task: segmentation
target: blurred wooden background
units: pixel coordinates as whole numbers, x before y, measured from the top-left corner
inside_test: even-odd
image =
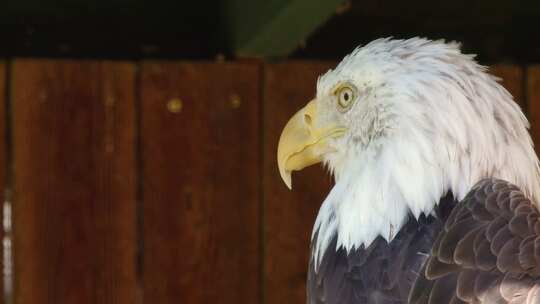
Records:
[[[305,283],[310,232],[318,208],[331,185],[331,180],[320,167],[313,167],[294,175],[294,191],[289,191],[280,180],[275,161],[276,144],[281,130],[288,118],[314,95],[316,77],[336,62],[287,61],[269,64],[258,61],[242,61],[225,63],[154,61],[132,62],[16,59],[0,64],[0,117],[6,118],[0,125],[0,185],[9,190],[0,192],[12,206],[13,231],[6,231],[12,239],[13,267],[13,302],[18,304],[97,303],[258,303],[273,304],[305,302]],[[492,70],[515,97],[531,121],[534,141],[540,143],[540,66],[496,65]]]

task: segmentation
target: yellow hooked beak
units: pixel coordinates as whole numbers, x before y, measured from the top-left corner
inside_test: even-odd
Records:
[[[316,101],[312,100],[303,108],[296,113],[288,122],[284,128],[280,137],[277,154],[278,165],[281,177],[290,190],[292,187],[291,173],[302,169],[308,166],[321,162],[324,154],[335,151],[328,145],[328,139],[340,137],[345,133],[346,129],[330,121],[320,122]]]

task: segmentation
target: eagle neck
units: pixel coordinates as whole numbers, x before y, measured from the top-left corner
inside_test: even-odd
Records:
[[[454,193],[457,199],[461,199],[476,180],[475,176],[481,177],[483,173],[475,170],[471,175],[465,175],[461,167],[468,167],[466,155],[462,154],[452,162],[447,158],[447,154],[433,149],[445,149],[443,147],[414,142],[419,138],[411,135],[384,138],[372,143],[367,149],[343,155],[340,169],[336,174],[336,183],[322,204],[314,226],[312,237],[317,234],[317,241],[314,245],[314,254],[318,259],[329,245],[332,237],[337,236],[336,249],[343,248],[348,252],[353,249],[366,248],[379,236],[388,242],[392,241],[395,236],[411,216],[417,219],[423,214],[430,215],[441,198],[448,192]]]

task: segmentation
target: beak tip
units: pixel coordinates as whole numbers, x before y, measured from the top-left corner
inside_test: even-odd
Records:
[[[289,171],[284,170],[280,170],[280,174],[283,181],[289,190],[292,190],[292,181],[291,172]]]

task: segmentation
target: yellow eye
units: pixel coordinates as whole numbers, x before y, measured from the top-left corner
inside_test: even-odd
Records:
[[[338,104],[341,110],[348,110],[351,106],[356,97],[356,92],[354,88],[350,85],[343,85],[337,89],[336,93],[338,100]]]

